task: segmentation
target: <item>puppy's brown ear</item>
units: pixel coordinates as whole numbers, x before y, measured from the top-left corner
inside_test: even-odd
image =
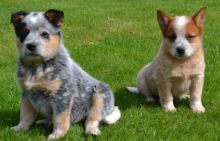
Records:
[[[192,18],[194,22],[195,22],[198,27],[203,28],[203,26],[205,19],[205,15],[207,11],[207,7],[204,7],[200,9]]]
[[[20,23],[23,19],[28,13],[24,11],[19,11],[15,13],[12,13],[11,16],[11,23],[15,24],[13,25],[15,26]]]
[[[53,9],[50,9],[44,13],[45,16],[48,21],[54,26],[58,28],[60,28],[62,24],[64,19],[64,15],[63,11],[61,11]]]
[[[165,31],[167,28],[169,24],[172,19],[172,17],[167,15],[166,13],[160,10],[157,10],[157,19],[160,27],[162,31]]]

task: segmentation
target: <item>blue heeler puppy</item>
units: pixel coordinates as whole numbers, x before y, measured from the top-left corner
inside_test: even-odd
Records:
[[[85,127],[86,133],[96,135],[100,134],[99,123],[102,122],[109,124],[113,124],[120,118],[121,114],[118,108],[114,104],[114,98],[112,90],[106,84],[95,79],[88,74],[79,67],[76,62],[73,61],[65,48],[62,40],[61,27],[64,17],[64,12],[52,9],[45,12],[33,12],[29,13],[22,11],[12,14],[11,21],[14,26],[17,39],[17,46],[19,54],[17,69],[17,78],[21,88],[21,97],[20,120],[19,124],[11,129],[16,131],[21,130],[28,130],[35,120],[36,115],[38,112],[44,115],[47,119],[36,121],[37,124],[53,125],[53,132],[49,135],[48,139],[56,139],[64,136],[67,132],[71,124],[76,123],[85,119]]]

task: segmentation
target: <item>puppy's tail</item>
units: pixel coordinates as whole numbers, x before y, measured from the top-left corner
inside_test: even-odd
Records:
[[[113,124],[117,122],[120,118],[121,117],[121,113],[118,107],[116,106],[115,105],[113,112],[109,115],[104,118],[104,122],[107,124]]]
[[[139,91],[137,87],[126,87],[128,91],[132,93],[137,94],[139,93]]]

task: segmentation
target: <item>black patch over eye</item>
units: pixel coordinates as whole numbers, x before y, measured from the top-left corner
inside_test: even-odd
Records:
[[[25,39],[26,37],[29,33],[30,32],[28,28],[25,23],[21,22],[23,23],[20,23],[17,25],[15,27],[16,36],[19,37],[21,44]]]
[[[187,35],[185,36],[188,41],[192,41],[195,37],[194,35]]]
[[[49,33],[45,31],[44,31],[40,34],[43,38],[48,39],[49,39]]]
[[[172,34],[167,37],[169,38],[170,42],[174,42],[176,38],[177,37],[175,33]]]

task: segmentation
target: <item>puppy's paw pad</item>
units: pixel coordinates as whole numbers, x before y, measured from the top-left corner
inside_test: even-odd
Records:
[[[96,135],[95,136],[102,134],[101,133],[101,131],[97,128],[88,127],[86,130],[86,134]]]

